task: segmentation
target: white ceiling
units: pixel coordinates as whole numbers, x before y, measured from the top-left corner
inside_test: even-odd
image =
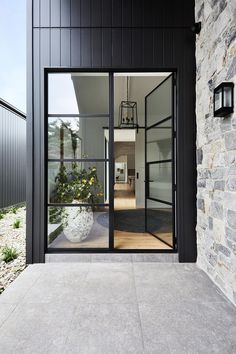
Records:
[[[136,138],[136,130],[134,129],[114,129],[114,141],[117,142],[135,142]],[[108,129],[105,129],[104,132],[106,138],[109,142],[109,136]]]
[[[87,76],[76,73],[71,75],[74,86],[77,101],[79,108],[79,112],[84,114],[93,113],[108,113],[109,107],[108,108],[109,96],[109,80],[107,76],[98,74],[94,76],[88,74]],[[139,125],[144,126],[145,101],[145,96],[165,79],[169,73],[128,73],[130,78],[129,91],[129,99],[137,102]],[[126,81],[127,73],[116,73],[114,81],[114,125],[118,127],[119,107],[121,101],[126,99]]]

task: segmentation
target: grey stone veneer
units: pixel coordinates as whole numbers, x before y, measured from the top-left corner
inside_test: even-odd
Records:
[[[197,164],[198,177],[197,210],[197,220],[198,264],[213,280],[217,284],[230,300],[236,304],[236,113],[232,114],[225,118],[213,118],[213,88],[224,81],[236,82],[236,0],[196,0],[195,12],[196,22],[201,21],[202,25],[201,33],[196,36],[196,107],[197,129]],[[233,101],[236,107],[236,96]]]

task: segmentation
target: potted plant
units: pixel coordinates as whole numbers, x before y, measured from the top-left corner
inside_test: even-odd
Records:
[[[81,242],[87,238],[91,230],[93,223],[94,204],[99,201],[99,197],[103,196],[102,189],[98,179],[96,167],[89,167],[88,169],[82,168],[76,163],[72,163],[72,168],[70,172],[67,172],[66,168],[63,163],[60,167],[59,172],[55,178],[55,189],[53,195],[53,202],[58,203],[80,204],[80,206],[70,206],[63,210],[62,221],[64,234],[69,241],[74,242]]]

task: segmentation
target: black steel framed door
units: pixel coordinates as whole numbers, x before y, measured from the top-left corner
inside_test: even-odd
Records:
[[[175,144],[175,78],[175,74],[171,74],[159,85],[145,97],[145,171],[146,175],[145,184],[145,223],[146,231],[163,242],[171,248],[176,249],[175,224]]]

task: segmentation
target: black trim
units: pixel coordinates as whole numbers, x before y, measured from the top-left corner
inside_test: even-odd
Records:
[[[158,202],[172,206],[173,206],[173,203],[166,201],[156,198],[151,197],[148,195],[147,194],[147,199]]]
[[[6,101],[0,98],[0,105],[5,108],[14,113],[22,118],[26,120],[26,114],[21,111]]]
[[[58,118],[62,117],[63,119],[63,117],[68,118],[98,118],[105,117],[109,118],[109,114],[105,113],[101,114],[48,114],[48,115],[49,118],[53,117]]]
[[[50,207],[89,207],[92,205],[89,203],[76,203],[72,204],[68,203],[47,203],[47,206]],[[107,203],[94,203],[93,206],[98,207],[109,207],[109,204]]]
[[[109,207],[109,248],[74,248],[70,249],[64,248],[52,248],[48,247],[48,207],[70,207],[91,206],[91,204],[80,204],[46,203],[47,207],[45,209],[45,253],[56,253],[60,252],[67,253],[105,253],[176,253],[176,249],[173,248],[169,250],[157,249],[115,249],[114,246],[114,129],[118,129],[121,127],[114,127],[114,73],[123,72],[138,72],[139,69],[127,70],[103,69],[99,71],[109,73],[109,115],[105,114],[83,115],[77,114],[73,115],[63,114],[48,114],[48,75],[51,73],[70,72],[98,72],[96,68],[92,69],[70,68],[45,68],[45,121],[48,121],[48,118],[53,117],[101,117],[109,117],[109,127],[105,128],[109,130],[109,158],[103,159],[62,159],[66,162],[79,161],[84,162],[88,161],[90,162],[95,161],[109,163],[109,203],[98,203],[94,206]],[[45,173],[45,201],[48,201],[48,185],[47,181],[48,177],[48,170],[47,166],[48,162],[60,162],[60,159],[45,159],[46,164]],[[46,157],[48,153],[47,124],[45,124],[45,156]],[[172,118],[173,117],[168,117],[157,123],[151,127],[155,127]],[[140,69],[143,72],[160,72],[160,70],[146,70]],[[173,247],[155,235],[152,235],[170,247]],[[145,199],[145,227],[146,225],[146,197]],[[173,69],[161,70],[161,72],[173,71]],[[173,205],[168,202],[160,201],[164,204]],[[163,84],[172,74],[162,81]],[[171,160],[166,160],[158,162],[171,162]],[[147,131],[144,126],[139,128],[145,129],[145,136]],[[146,155],[146,143],[145,145],[145,157]],[[145,115],[145,123],[146,121],[146,113]],[[147,185],[145,182],[145,190]],[[160,83],[157,87],[161,85]],[[152,199],[158,201],[160,200]]]
[[[74,73],[78,72],[93,73],[124,73],[128,72],[133,73],[141,73],[139,72],[146,73],[171,73],[161,82],[163,82],[172,75],[172,73],[176,72],[177,72],[177,69],[172,67],[162,68],[150,68],[146,69],[142,67],[136,67],[127,69],[125,68],[104,67],[100,68],[93,67],[89,68],[75,67],[50,67],[45,66],[44,68],[47,72],[48,73]]]
[[[166,244],[171,247],[175,250],[177,249],[176,234],[175,214],[176,210],[175,205],[175,195],[176,191],[175,174],[175,141],[176,137],[175,130],[175,124],[176,108],[175,104],[176,96],[176,74],[174,72],[170,75],[151,91],[145,98],[145,176],[146,174],[145,181],[145,231],[156,237]],[[147,200],[150,200],[172,206],[172,245],[171,245],[155,235],[152,232],[148,231],[147,222]],[[148,143],[147,138],[147,134],[148,130],[152,129],[166,121],[168,121],[171,120],[172,124],[171,126],[172,130],[171,148],[172,152],[172,159],[147,162],[147,145]],[[148,97],[164,83],[172,77],[172,89],[171,93],[172,107],[172,113],[169,117],[165,118],[158,122],[148,127],[147,124],[147,111]],[[149,166],[152,164],[158,164],[160,163],[172,163],[172,202],[165,201],[157,198],[150,197],[149,186],[150,179],[149,176]]]
[[[191,26],[146,26],[148,25],[142,26],[96,26],[35,26],[32,28],[37,29],[126,29],[139,29],[143,30],[148,29],[169,29],[180,30],[187,29],[191,30],[194,25],[194,24]]]
[[[109,212],[109,249],[114,250],[114,78],[113,73],[109,72],[109,112],[110,116],[109,121],[109,203],[110,207]]]
[[[111,253],[111,254],[120,253],[118,254],[125,253],[151,253],[155,254],[156,253],[165,253],[176,254],[178,250],[172,249],[122,249],[118,249],[98,248],[50,248],[49,246],[46,253],[51,253],[49,254],[58,253],[76,253],[80,254],[89,253],[104,253],[106,254]]]
[[[150,234],[157,239],[168,246],[172,249],[174,248],[175,244],[174,242],[173,245],[170,244],[159,237],[153,233],[149,231]]]
[[[153,164],[166,163],[171,162],[174,160],[172,159],[169,159],[165,160],[160,160],[148,162],[149,161],[145,162],[149,165],[149,164]]]
[[[171,119],[173,117],[171,116],[167,116],[169,117],[165,118],[158,122],[153,124],[152,125],[147,127],[146,129],[148,130],[151,129],[158,127],[158,125],[160,125],[165,122]],[[168,127],[161,127],[164,128],[170,128]]]
[[[150,91],[146,96],[147,99],[152,93],[166,82],[173,74],[173,70],[170,70],[171,72],[171,74],[166,77],[163,81]],[[166,72],[170,71],[168,70],[166,70]]]
[[[49,157],[48,162],[107,162],[110,160],[108,159],[98,158],[90,159],[86,158],[82,159],[76,159],[78,158],[72,159],[74,158],[57,159],[50,159]]]

